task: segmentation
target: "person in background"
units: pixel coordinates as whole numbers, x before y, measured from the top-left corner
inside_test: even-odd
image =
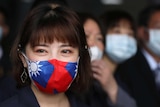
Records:
[[[136,31],[136,27],[135,22],[132,16],[127,12],[123,10],[118,10],[114,9],[116,10],[109,10],[103,13],[100,17],[104,33],[105,33],[105,55],[104,59],[109,68],[111,72],[114,76],[119,87],[115,88],[116,84],[111,85],[109,89],[110,89],[111,92],[116,92],[115,93],[122,91],[126,93],[132,100],[132,105],[131,102],[126,101],[127,97],[126,98],[122,95],[118,95],[121,97],[118,97],[122,100],[120,105],[130,103],[130,106],[136,106],[136,101],[135,103],[134,97],[132,97],[128,88],[121,80],[119,77],[120,76],[116,74],[118,66],[126,61],[136,54],[137,48]],[[113,88],[114,86],[114,91],[113,90],[112,86]],[[112,97],[115,98],[116,100],[116,97]]]
[[[82,96],[82,98],[86,103],[92,107],[136,107],[136,104],[132,98],[118,85],[116,80],[114,77],[114,75],[105,59],[106,55],[105,57],[104,50],[105,50],[104,43],[105,41],[104,34],[101,28],[102,27],[98,19],[92,15],[88,13],[79,13],[80,18],[83,25],[87,40],[88,46],[89,44],[89,49],[91,57],[91,61],[93,76],[94,80],[92,85],[89,91],[84,94],[84,96]],[[123,100],[122,98],[123,96]]]
[[[138,50],[135,56],[120,66],[118,70],[119,70],[119,74],[124,83],[126,83],[129,88],[132,95],[135,99],[139,107],[160,107],[160,88],[159,90],[160,84],[160,5],[151,5],[146,7],[139,13],[138,18],[138,22],[137,37],[139,42],[138,46]]]
[[[137,50],[136,30],[136,28],[135,23],[132,17],[128,12],[121,10],[111,10],[106,12],[101,16],[101,17],[103,25],[103,29],[105,33],[105,52],[107,56],[106,59],[110,66],[113,72],[116,69],[118,64],[122,63],[133,56],[134,56]]]
[[[105,54],[106,54],[105,58],[104,58],[109,68],[114,76],[116,80],[118,85],[119,85],[119,89],[121,89],[127,93],[134,101],[134,105],[136,102],[133,96],[132,96],[130,91],[128,87],[122,80],[117,72],[120,65],[128,60],[136,54],[137,50],[136,30],[136,27],[135,22],[132,16],[127,12],[123,10],[111,10],[106,12],[101,16],[103,27],[103,29],[105,33]],[[126,102],[122,94],[120,98],[123,100],[124,99],[123,104]],[[113,90],[112,87],[111,90]],[[117,90],[116,87],[115,89]],[[116,90],[115,92],[117,92]],[[124,68],[125,70],[125,67]]]
[[[0,102],[1,102],[8,98],[12,96],[16,93],[16,89],[14,77],[13,79],[12,75],[12,71],[9,55],[7,51],[8,50],[9,50],[7,46],[6,47],[8,40],[7,42],[7,37],[10,30],[9,31],[9,27],[7,23],[8,15],[5,9],[6,8],[0,7]],[[9,84],[11,85],[8,85]]]
[[[9,62],[6,60],[10,60],[5,58],[7,57],[5,50],[4,52],[5,48],[4,40],[8,35],[9,31],[9,27],[7,23],[7,13],[3,7],[0,7],[0,77],[1,77],[6,74],[4,73],[8,71],[5,70],[7,69],[6,66],[8,64],[7,68],[9,65],[10,64],[5,62]]]
[[[84,91],[88,87],[90,79],[91,72],[90,68],[90,58],[87,44],[84,31],[77,14],[72,10],[67,7],[58,4],[50,3],[46,3],[38,5],[31,10],[27,16],[17,36],[13,48],[12,46],[11,54],[14,70],[18,85],[20,89],[16,95],[5,101],[0,104],[0,107],[10,107],[14,105],[16,107],[88,107],[81,102],[78,98],[74,96],[74,93]]]

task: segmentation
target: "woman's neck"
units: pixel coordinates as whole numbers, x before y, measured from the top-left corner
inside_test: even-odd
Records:
[[[31,90],[32,89],[34,94],[35,94],[37,100],[40,106],[41,107],[70,107],[68,99],[66,95],[64,94],[66,93],[51,94],[49,94],[42,92],[38,89],[32,84],[31,86]]]

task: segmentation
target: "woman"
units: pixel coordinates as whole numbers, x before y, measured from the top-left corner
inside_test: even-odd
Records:
[[[118,93],[119,98],[113,97],[114,101],[118,100],[116,99],[121,99],[121,103],[120,101],[119,104],[127,107],[127,103],[128,105],[130,102],[130,107],[132,106],[135,107],[136,105],[136,104],[135,100],[131,97],[130,93],[127,88],[125,84],[119,79],[119,75],[116,74],[117,67],[122,63],[124,62],[133,56],[134,56],[137,50],[136,32],[135,28],[136,29],[135,23],[132,17],[128,12],[121,10],[112,10],[105,12],[101,17],[103,25],[103,29],[105,33],[105,54],[106,54],[104,58],[105,61],[111,71],[111,73],[115,76],[116,82],[118,85],[114,92],[112,87],[116,87],[116,84],[109,88],[112,92],[117,93]],[[127,96],[123,96],[122,93],[125,94],[127,94]],[[132,99],[127,101],[126,99],[130,99],[128,98]],[[102,76],[102,73],[101,74]]]
[[[90,59],[87,47],[87,43],[85,37],[83,29],[75,12],[65,7],[61,6],[57,4],[50,4],[46,3],[37,7],[36,7],[30,12],[25,21],[17,37],[11,52],[11,55],[13,59],[14,69],[19,88],[20,87],[23,87],[16,96],[13,97],[0,104],[1,107],[8,107],[12,106],[21,107],[67,107],[87,107],[76,98],[73,93],[76,92],[82,91],[87,88],[89,83],[90,78]]]
[[[105,47],[105,52],[107,56],[107,60],[113,64],[110,65],[114,65],[112,67],[112,69],[115,69],[118,64],[122,63],[133,56],[134,56],[137,50],[137,43],[136,38],[135,23],[131,15],[128,13],[124,11],[120,10],[111,10],[106,12],[102,15],[102,19],[105,35],[106,36],[105,39],[106,42]]]
[[[120,87],[115,78],[112,69],[111,69],[109,64],[106,60],[106,55],[102,53],[105,51],[104,42],[103,32],[102,32],[100,23],[95,17],[90,14],[86,13],[79,13],[80,18],[84,28],[87,40],[87,42],[89,46],[91,58],[91,62],[93,74],[94,79],[95,79],[94,83],[87,94],[85,95],[84,99],[86,102],[87,103],[93,107],[117,107],[136,107],[136,104],[132,98]],[[105,41],[105,42],[109,42],[107,41]],[[123,95],[123,100],[122,98]]]

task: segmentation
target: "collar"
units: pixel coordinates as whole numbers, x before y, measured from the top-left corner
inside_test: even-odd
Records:
[[[160,66],[160,63],[157,63],[155,59],[144,49],[142,49],[142,52],[148,63],[152,71],[153,71],[158,67],[156,66]]]

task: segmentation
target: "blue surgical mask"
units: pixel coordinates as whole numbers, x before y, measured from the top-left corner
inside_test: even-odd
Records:
[[[106,36],[106,47],[105,45],[106,49],[105,50],[109,58],[113,61],[117,63],[121,63],[130,58],[137,52],[137,44],[136,40],[132,37],[128,35],[118,34],[109,34],[107,35]]]
[[[160,30],[156,29],[150,29],[149,32],[149,40],[150,41],[146,42],[146,46],[155,54],[160,57]]]

